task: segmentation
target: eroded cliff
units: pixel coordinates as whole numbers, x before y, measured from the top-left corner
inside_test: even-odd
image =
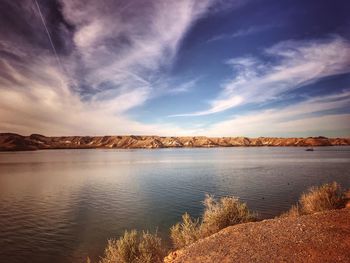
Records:
[[[123,149],[142,148],[166,148],[185,147],[189,148],[196,147],[223,147],[246,146],[302,146],[306,147],[321,146],[341,146],[350,145],[350,138],[333,138],[319,137],[297,138],[287,138],[265,137],[254,138],[240,137],[221,137],[213,138],[200,136],[196,137],[171,137],[149,136],[85,136],[74,136],[48,137],[37,134],[33,134],[29,136],[24,136],[12,133],[0,133],[0,151],[7,151],[29,150],[50,149],[77,149],[100,148],[119,148]]]

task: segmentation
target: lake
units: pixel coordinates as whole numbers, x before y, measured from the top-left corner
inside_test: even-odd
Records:
[[[288,209],[308,187],[328,182],[336,181],[346,188],[350,187],[350,147],[327,147],[317,148],[312,152],[306,152],[305,148],[269,147],[238,148],[127,150],[48,150],[28,152],[16,152],[0,153],[0,262],[84,262],[88,255],[94,260],[102,254],[108,238],[117,237],[126,229],[148,229],[153,232],[157,229],[161,236],[166,239],[170,226],[180,220],[183,213],[188,212],[193,216],[199,216],[203,209],[202,202],[207,192],[216,196],[233,195],[240,197],[251,209],[259,213],[260,218],[269,218],[280,214]]]

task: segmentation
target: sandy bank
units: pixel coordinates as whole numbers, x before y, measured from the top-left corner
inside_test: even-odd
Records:
[[[207,238],[201,240],[184,249],[171,253],[165,260],[165,262],[253,262],[350,262],[350,208],[344,208],[346,209],[336,210],[293,218],[272,219],[254,223],[248,223],[229,227]]]

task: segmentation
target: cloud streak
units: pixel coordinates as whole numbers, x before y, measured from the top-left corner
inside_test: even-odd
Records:
[[[249,104],[255,106],[281,101],[285,94],[327,77],[349,72],[350,54],[349,42],[341,37],[298,41],[284,41],[269,48],[261,49],[261,53],[227,60],[223,66],[232,69],[232,74],[226,81],[216,78],[219,88],[216,92],[204,83],[208,71],[204,70],[195,75],[191,72],[177,73],[175,63],[183,56],[178,56],[179,48],[187,49],[182,43],[189,33],[198,34],[203,31],[193,27],[199,20],[208,22],[208,17],[229,8],[237,8],[245,3],[240,0],[227,1],[217,0],[187,0],[171,1],[149,0],[110,0],[96,1],[68,0],[38,1],[40,11],[34,1],[19,1],[2,0],[0,4],[0,95],[0,132],[41,133],[48,135],[102,135],[109,134],[206,135],[223,133],[233,135],[229,131],[250,132],[254,129],[264,127],[263,122],[268,121],[282,131],[282,125],[292,131],[294,125],[299,125],[307,118],[310,123],[320,126],[321,120],[328,121],[343,129],[345,124],[338,122],[341,118],[347,120],[347,115],[340,116],[333,111],[341,112],[339,105],[345,106],[344,92],[337,98],[326,97],[321,101],[307,101],[313,108],[312,115],[308,114],[305,104],[297,104],[304,110],[300,114],[291,106],[287,108],[291,115],[282,108],[265,110],[263,116],[261,112],[241,112],[241,116],[236,115],[224,121],[209,120],[210,125],[198,122],[197,116],[211,115]],[[184,100],[184,109],[190,107],[200,99],[208,101],[208,107],[198,111],[172,115],[194,117],[187,122],[162,115],[181,104]],[[268,29],[264,25],[240,30],[229,37],[237,37],[256,33]],[[161,96],[166,101],[155,100]],[[216,94],[208,100],[209,94]],[[151,119],[148,114],[154,111]]]
[[[216,99],[209,102],[209,108],[205,110],[196,112],[173,115],[174,116],[199,116],[217,113],[242,105],[252,103],[257,104],[275,101],[288,92],[292,91],[309,84],[314,83],[321,79],[326,77],[350,72],[350,45],[348,41],[339,37],[335,37],[324,40],[290,41],[282,42],[264,50],[263,55],[268,58],[270,62],[263,61],[256,57],[243,57],[231,59],[226,62],[232,69],[234,73],[234,78],[225,83],[222,90]]]
[[[262,25],[258,26],[251,26],[247,28],[243,29],[241,29],[231,34],[221,34],[213,37],[207,40],[207,42],[212,42],[221,40],[234,39],[234,38],[247,36],[262,32],[269,30],[274,28],[281,27],[281,25]]]
[[[177,127],[170,124],[157,125],[143,124],[132,120],[126,115],[129,110],[140,106],[158,94],[160,80],[167,80],[167,71],[171,66],[178,50],[180,43],[194,22],[206,13],[215,2],[214,0],[147,1],[95,1],[63,0],[51,2],[40,2],[40,8],[37,2],[25,3],[21,6],[13,2],[5,0],[2,4],[14,14],[18,13],[18,22],[2,21],[4,25],[9,22],[9,26],[15,29],[6,31],[6,25],[1,34],[7,38],[1,38],[0,51],[5,55],[1,57],[0,94],[2,101],[0,107],[0,131],[9,131],[22,133],[41,132],[49,135],[125,133],[142,134],[158,133],[165,134],[183,132]],[[177,93],[186,92],[194,85],[193,81],[181,84],[168,92]],[[62,10],[60,14],[52,15],[58,10]],[[60,71],[61,63],[64,70]],[[18,25],[17,31],[13,25]],[[53,56],[50,47],[54,50]]]
[[[333,111],[342,109],[350,104],[350,90],[346,90],[341,93],[334,95],[321,96],[313,98],[285,107],[267,109],[262,111],[254,111],[241,115],[233,116],[229,119],[225,121],[219,122],[206,129],[205,133],[212,136],[250,136],[254,137],[265,136],[279,136],[284,133],[287,136],[311,136],[317,134],[332,136],[338,136],[346,131],[350,130],[350,113],[336,113]]]
[[[91,88],[91,93],[95,94],[107,87],[114,87],[114,97],[118,98],[121,93],[128,93],[132,90],[138,90],[146,97],[141,102],[150,98],[155,88],[154,85],[171,64],[177,52],[179,44],[187,31],[196,19],[205,13],[210,4],[210,0],[202,1],[187,0],[167,2],[159,1],[118,2],[117,6],[109,2],[105,2],[106,7],[95,1],[84,4],[63,0],[63,13],[66,19],[75,25],[76,31],[73,38],[76,48],[74,55],[80,58],[84,66],[81,78],[85,79],[85,84]],[[111,103],[114,98],[110,96]],[[112,95],[110,91],[107,92]]]

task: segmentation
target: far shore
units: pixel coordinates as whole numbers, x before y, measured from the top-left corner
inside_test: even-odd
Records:
[[[0,151],[24,151],[50,149],[142,149],[177,148],[204,148],[227,147],[259,147],[263,146],[278,147],[308,147],[331,146],[350,146],[350,138],[329,138],[321,136],[315,137],[296,138],[264,137],[253,138],[243,137],[216,137],[194,136],[173,137],[155,136],[136,136],[132,135],[124,136],[71,136],[49,137],[38,134],[33,134],[29,136],[25,136],[13,133],[0,133]]]

